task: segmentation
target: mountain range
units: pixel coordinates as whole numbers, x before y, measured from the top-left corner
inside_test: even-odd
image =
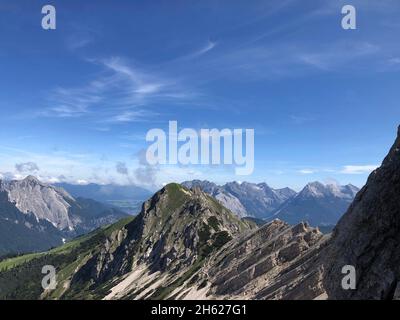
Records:
[[[30,251],[46,250],[54,246],[60,245],[67,240],[81,234],[86,233],[103,225],[112,223],[126,216],[125,212],[111,206],[89,199],[73,197],[63,189],[43,183],[33,176],[29,176],[22,180],[0,181],[0,231],[0,254],[25,252]]]
[[[6,260],[0,263],[0,281],[4,284],[0,291],[0,298],[7,299],[19,298],[34,299],[155,299],[242,298],[279,297],[281,290],[267,291],[262,278],[278,281],[280,273],[298,268],[305,256],[319,251],[326,239],[318,230],[302,223],[294,227],[276,219],[260,228],[254,223],[239,218],[213,198],[198,188],[188,189],[178,184],[169,184],[144,203],[141,213],[136,217],[127,218],[111,226],[77,239],[46,253]],[[40,286],[42,264],[57,265],[59,288],[52,291],[43,291]],[[310,297],[324,291],[314,287],[300,292]],[[295,275],[299,282],[304,275]],[[306,262],[310,269],[313,264]]]
[[[139,215],[123,219],[114,224],[80,237],[58,248],[45,252],[0,261],[0,299],[243,299],[400,299],[400,235],[400,127],[398,138],[380,167],[373,172],[331,234],[327,235],[303,222],[293,226],[276,218],[260,227],[250,220],[240,218],[207,193],[195,186],[190,189],[178,184],[169,184],[145,202]],[[41,269],[43,265],[54,265],[57,270],[57,285],[55,290],[43,290],[41,286]],[[355,267],[356,289],[348,290],[342,286],[344,275],[341,268],[351,265]],[[308,189],[311,194],[321,196],[319,185],[311,185]],[[336,193],[351,195],[354,190],[340,188]]]
[[[126,204],[131,195],[137,199],[147,196],[149,191],[134,186],[130,187],[91,184],[87,185],[72,185],[66,184],[54,186],[42,183],[36,177],[30,176],[20,181],[0,181],[0,231],[0,255],[39,251],[60,245],[78,235],[86,233],[100,226],[112,223],[125,216],[125,212],[133,212],[124,209],[122,203]],[[350,185],[346,186],[326,185],[316,182],[308,184],[299,194],[288,188],[280,189],[273,189],[264,183],[257,184],[232,182],[222,186],[206,181],[195,180],[182,183],[188,189],[198,188],[214,197],[217,201],[240,217],[251,218],[260,225],[262,221],[267,222],[274,218],[278,218],[290,224],[294,225],[302,221],[307,221],[314,226],[327,226],[334,225],[348,206],[358,189]],[[255,208],[258,210],[257,218],[247,213]],[[142,205],[142,200],[135,200],[137,210]],[[264,208],[268,215],[260,216],[260,208]],[[84,198],[79,196],[90,196],[101,201]],[[116,208],[112,199],[120,199]],[[64,187],[73,192],[73,196],[62,187]]]
[[[214,183],[207,181],[194,180],[182,182],[182,185],[188,188],[198,187],[218,200],[222,204],[241,217],[249,216],[262,219],[272,214],[286,201],[296,195],[295,191],[289,188],[279,189],[272,189],[265,183],[256,184],[252,183],[244,182],[243,183],[233,182],[228,183],[222,186],[219,186]]]
[[[294,197],[283,203],[281,207],[273,213],[272,218],[278,218],[290,224],[296,224],[302,221],[306,221],[314,226],[324,226],[335,225],[340,218],[346,211],[360,189],[350,184],[343,186],[332,184],[323,184],[319,182],[313,182],[308,184],[297,194]]]
[[[139,212],[144,199],[150,192],[135,186],[95,185],[97,184],[81,185],[61,184],[54,186],[43,183],[33,176],[29,176],[19,181],[0,181],[0,230],[4,230],[0,236],[0,255],[45,250],[58,245],[76,236],[90,231],[100,226],[114,222],[126,214]],[[232,182],[220,187],[212,182],[195,180],[182,183],[187,189],[198,188],[211,195],[221,204],[240,217],[250,217],[259,224],[262,219],[265,223],[277,217],[290,224],[294,225],[302,221],[307,221],[314,226],[327,226],[334,225],[347,208],[358,189],[350,185],[346,186],[326,185],[316,182],[308,184],[299,194],[289,188],[273,189],[264,183],[257,184]],[[248,214],[256,210],[258,214]],[[92,196],[95,200],[86,198]]]
[[[400,127],[397,139],[381,166],[371,173],[366,184],[358,193],[347,211],[340,219],[332,234],[324,235],[317,229],[304,222],[293,226],[276,218],[260,227],[250,220],[241,218],[197,186],[187,187],[173,183],[164,187],[143,204],[140,214],[135,217],[129,217],[80,237],[52,250],[0,261],[0,299],[242,299],[400,299],[400,174]],[[54,265],[57,271],[57,285],[55,290],[43,290],[41,284],[42,277],[41,270],[44,265]],[[356,287],[350,291],[343,287],[343,266],[354,266]],[[329,193],[351,196],[352,188],[330,188]],[[312,185],[307,189],[312,196],[322,197],[320,185]]]
[[[319,182],[313,182],[308,184],[298,193],[289,188],[275,189],[270,187],[265,183],[258,184],[245,182],[241,183],[233,182],[220,186],[208,181],[193,180],[183,182],[182,185],[189,188],[197,187],[214,197],[223,205],[242,218],[247,216],[270,221],[276,217],[290,224],[296,224],[302,221],[306,221],[315,226],[324,226],[335,225],[344,212],[346,211],[359,189],[351,184],[343,186],[332,184],[323,184]]]

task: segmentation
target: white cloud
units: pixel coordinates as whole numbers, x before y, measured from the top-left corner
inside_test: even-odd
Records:
[[[22,172],[35,172],[39,171],[39,168],[37,164],[33,162],[26,162],[22,163],[19,163],[15,164],[15,167],[17,171],[21,173]]]
[[[298,171],[300,172],[298,173],[305,174],[314,174],[315,172],[314,170],[308,169],[303,169]]]
[[[129,171],[125,162],[118,161],[116,164],[116,170],[119,174],[124,175],[128,175],[129,173]]]
[[[132,122],[141,120],[146,117],[147,113],[141,110],[137,110],[139,111],[126,111],[119,114],[113,116],[109,119],[105,120],[105,122],[116,123]]]
[[[42,153],[37,153],[26,151],[19,149],[0,146],[0,150],[6,150],[6,153],[0,153],[0,162],[2,165],[0,175],[0,179],[15,180],[19,180],[24,178],[29,174],[33,174],[41,181],[47,183],[63,182],[83,184],[93,183],[104,184],[117,184],[122,185],[143,184],[135,176],[136,169],[140,167],[137,159],[132,159],[130,155],[123,157],[113,157],[111,154],[107,160],[99,154],[78,154],[61,151]],[[34,163],[42,170],[33,172],[19,172],[17,164],[21,164],[23,160]],[[148,175],[146,181],[150,181]],[[131,170],[128,172],[128,165]]]
[[[89,182],[83,179],[79,179],[75,182],[80,185],[85,185],[89,184]]]
[[[190,56],[193,57],[200,56],[212,50],[217,44],[216,42],[208,41],[208,42],[204,47],[197,51],[193,54]]]
[[[380,166],[376,165],[347,165],[343,167],[343,168],[340,172],[340,173],[347,174],[368,174]]]

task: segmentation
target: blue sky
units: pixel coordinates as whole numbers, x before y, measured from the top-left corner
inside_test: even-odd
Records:
[[[190,179],[207,179],[220,183],[233,180],[264,181],[275,187],[289,186],[298,189],[310,181],[349,183],[362,186],[372,168],[380,164],[394,140],[400,117],[399,99],[400,45],[398,40],[400,5],[397,1],[299,1],[291,0],[269,1],[93,1],[0,1],[0,167],[1,178],[20,178],[31,173],[47,181],[89,182],[130,184],[134,183],[154,188],[168,182]],[[169,120],[177,120],[180,128],[255,128],[255,171],[250,177],[236,177],[232,167],[186,166],[167,166],[149,167],[141,160],[146,146],[145,133],[152,128],[167,128]],[[46,31],[41,28],[41,7],[46,4],[55,5],[57,12],[57,30]],[[357,30],[342,30],[341,25],[341,9],[344,4],[353,4],[357,10]]]

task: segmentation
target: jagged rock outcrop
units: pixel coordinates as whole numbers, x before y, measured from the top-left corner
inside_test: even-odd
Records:
[[[206,264],[198,274],[196,284],[182,291],[176,298],[190,298],[194,296],[204,298],[231,299],[314,299],[325,292],[321,283],[322,277],[322,266],[314,268],[319,253],[328,238],[321,233],[316,228],[312,228],[305,223],[301,223],[293,227],[279,220],[275,220],[253,232],[234,239],[210,257]]]
[[[338,223],[334,230],[333,235],[325,256],[326,274],[324,282],[328,295],[330,299],[392,299],[398,296],[400,281],[400,127],[399,127],[397,139],[380,167],[371,173],[366,184],[358,194],[347,212]],[[351,265],[355,267],[356,273],[356,290],[343,290],[341,283],[344,276],[341,271],[344,265]]]

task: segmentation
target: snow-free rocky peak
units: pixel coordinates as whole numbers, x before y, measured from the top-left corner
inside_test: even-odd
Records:
[[[1,184],[1,191],[7,192],[9,201],[15,203],[15,206],[22,212],[26,214],[33,214],[37,220],[47,220],[58,229],[63,230],[73,230],[77,222],[73,220],[69,213],[70,203],[75,200],[69,194],[64,191],[59,190],[52,186],[41,182],[35,177],[31,175],[22,180],[4,181]]]
[[[125,213],[108,205],[90,199],[74,198],[63,189],[42,182],[34,176],[29,176],[22,180],[0,181],[0,254],[20,253],[31,251],[46,250],[57,245],[61,245],[65,241],[106,224],[112,223],[126,215]]]

